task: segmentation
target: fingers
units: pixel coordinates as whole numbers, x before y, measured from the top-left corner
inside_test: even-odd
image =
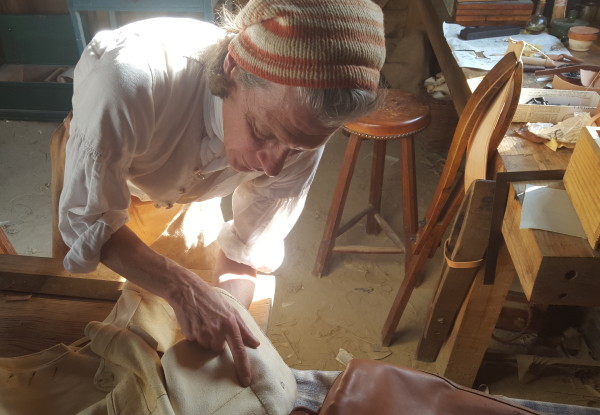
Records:
[[[225,337],[220,335],[216,336],[215,336],[210,339],[210,349],[215,352],[218,353],[222,353],[224,349],[225,341]]]
[[[252,380],[252,375],[249,361],[242,338],[239,326],[235,325],[234,324],[233,329],[226,339],[233,357],[235,367],[238,379],[243,387],[249,386]]]
[[[260,345],[260,341],[255,337],[251,331],[238,315],[238,326],[240,330],[241,337],[244,345],[252,348],[256,348]]]

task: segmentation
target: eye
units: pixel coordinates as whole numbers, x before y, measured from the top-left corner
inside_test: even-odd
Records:
[[[256,140],[264,140],[264,138],[261,133],[260,133],[254,120],[254,119],[247,114],[246,117],[246,121],[253,136]]]
[[[254,136],[259,140],[263,141],[272,140],[276,140],[276,136],[275,136],[269,132],[262,129],[255,123],[253,122],[251,125],[252,131]]]

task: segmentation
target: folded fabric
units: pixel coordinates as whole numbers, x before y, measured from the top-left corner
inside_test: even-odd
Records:
[[[206,350],[183,338],[172,308],[163,300],[127,282],[121,296],[108,317],[102,322],[89,322],[84,333],[90,341],[84,347],[59,345],[35,354],[12,358],[0,359],[0,415],[74,414],[83,415],[120,415],[124,414],[181,415],[195,414],[287,415],[293,407],[296,397],[296,382],[293,374],[247,310],[226,291],[216,288],[226,302],[238,311],[261,345],[256,349],[246,349],[253,373],[253,384],[246,388],[239,386],[232,356],[228,348],[221,354]]]

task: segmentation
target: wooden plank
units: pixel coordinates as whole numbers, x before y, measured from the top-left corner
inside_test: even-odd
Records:
[[[582,130],[571,159],[565,173],[564,181],[565,187],[580,220],[591,247],[598,248],[600,240],[600,147],[594,140],[592,135],[597,136],[598,127],[587,127]]]
[[[270,317],[270,313],[272,308],[272,298],[264,298],[252,302],[248,310],[262,331],[266,334],[268,329],[268,325]]]
[[[2,228],[0,226],[0,254],[3,254],[16,255],[16,251],[14,247],[7,237]]]
[[[0,14],[68,14],[67,1],[63,0],[3,0],[0,4]]]
[[[527,10],[531,13],[533,7],[533,3],[529,0],[522,1],[501,1],[479,2],[459,2],[455,5],[455,9],[457,10],[517,10],[522,9]]]
[[[333,248],[333,252],[340,253],[352,253],[375,254],[401,254],[405,252],[404,248],[392,247],[377,247],[362,245],[341,245]]]
[[[600,255],[599,251],[593,251],[585,239],[560,234],[541,230],[527,229],[520,229],[521,205],[516,198],[514,189],[510,189],[502,231],[517,270],[524,293],[531,302],[545,304],[588,306],[600,306],[600,298],[597,294],[600,290]]]
[[[497,274],[494,285],[483,285],[484,267],[480,268],[475,280],[458,316],[450,336],[440,352],[437,361],[437,373],[467,387],[472,387],[474,381],[490,341],[492,333],[510,287],[515,276],[515,270],[512,264],[511,258],[504,244],[499,251]]]
[[[17,294],[13,292],[0,291],[0,353],[0,357],[14,357],[37,352],[61,343],[69,344],[83,337],[85,326],[91,321],[102,321],[107,317],[114,306],[115,301],[80,299],[67,297]],[[249,311],[263,332],[267,333],[270,314],[272,306],[272,298],[262,298],[252,302]]]
[[[457,262],[474,261],[483,258],[487,247],[490,229],[495,186],[494,182],[488,181],[476,181],[470,189],[459,211],[448,242],[448,251],[450,259]],[[465,269],[451,268],[444,262],[440,280],[422,336],[417,349],[417,359],[431,362],[435,360],[443,343],[446,339],[461,305],[467,294],[475,276],[478,268],[469,268]]]
[[[0,357],[18,356],[39,351],[60,343],[70,343],[82,337],[86,325],[91,321],[102,321],[110,313],[117,299],[95,299],[56,295],[30,294],[16,290],[0,292]],[[275,289],[275,280],[273,276],[258,275],[255,296],[249,308],[250,313],[263,332],[267,333]],[[191,270],[206,281],[210,281],[211,270]],[[57,264],[55,259],[41,258],[48,261],[41,261],[47,271]],[[73,289],[64,281],[54,286],[58,288]],[[62,278],[69,281],[69,277],[50,275],[53,279]],[[0,282],[4,282],[4,276],[0,271]],[[28,288],[38,289],[34,285]],[[17,256],[13,258],[28,258]],[[22,274],[29,280],[26,274]]]
[[[521,204],[514,196],[525,190],[525,183],[513,184],[508,200],[504,223],[502,229],[503,235],[513,258],[523,289],[529,300],[536,303],[587,306],[598,305],[598,296],[591,295],[600,289],[597,275],[600,275],[600,250],[592,250],[588,242],[584,239],[541,230],[527,229],[520,229]],[[514,171],[566,169],[572,153],[568,148],[555,152],[544,146],[514,137],[506,136],[498,148],[498,170]],[[531,184],[539,184],[562,188],[562,182],[531,182]]]
[[[488,10],[482,11],[484,10],[478,10],[468,9],[466,10],[457,10],[456,17],[463,16],[469,16],[473,17],[473,16],[477,17],[482,16],[482,17],[489,16],[492,12],[496,15],[525,17],[526,16],[530,17],[531,15],[530,11],[512,10],[494,10],[490,11]]]
[[[85,300],[70,298],[52,297],[35,295],[18,297],[14,292],[0,292],[0,353],[0,357],[12,357],[37,352],[61,343],[67,344],[83,337],[84,329],[89,321],[103,321],[115,305],[113,301],[95,300]]]
[[[84,274],[73,274],[65,271],[61,259],[16,255],[0,255],[0,290],[64,296],[115,301],[120,295],[120,290],[125,279],[107,268],[101,265],[96,272]]]
[[[505,0],[501,1],[497,0],[456,0],[457,5],[458,4],[464,4],[475,3],[473,4],[482,3],[508,3],[508,2],[512,3],[527,2],[532,2],[529,0]]]
[[[527,20],[509,20],[503,19],[505,20],[489,20],[485,21],[477,20],[472,20],[456,22],[464,26],[484,26],[507,25],[513,25],[524,24]]]
[[[64,181],[65,157],[66,146],[69,136],[69,131],[70,121],[72,117],[70,113],[57,128],[53,134],[50,141],[51,175],[51,184],[50,188],[51,194],[52,216],[52,257],[61,259],[64,258],[69,249],[63,240],[58,227],[59,216],[58,214],[59,200]]]

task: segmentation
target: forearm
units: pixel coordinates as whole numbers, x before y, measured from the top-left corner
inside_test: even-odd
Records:
[[[123,226],[111,236],[110,240],[105,243],[101,252],[101,262],[105,265],[125,278],[154,294],[164,298],[170,303],[177,292],[192,281],[194,285],[199,283],[206,284],[190,271],[182,267],[175,262],[155,252],[149,247],[131,230],[127,226]]]

